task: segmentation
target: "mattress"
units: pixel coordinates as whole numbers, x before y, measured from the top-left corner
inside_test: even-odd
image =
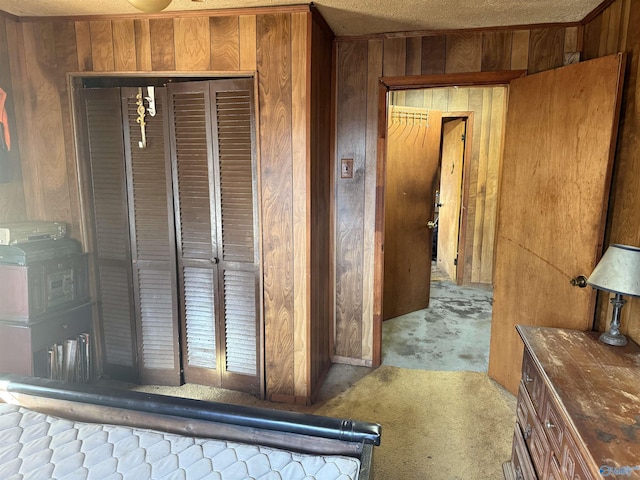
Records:
[[[352,457],[336,455],[311,455],[261,446],[214,439],[198,438],[122,426],[77,422],[36,412],[14,405],[0,403],[0,480],[85,479],[108,480],[122,479],[143,480],[178,479],[237,480],[244,479],[269,480],[357,480],[361,461]]]

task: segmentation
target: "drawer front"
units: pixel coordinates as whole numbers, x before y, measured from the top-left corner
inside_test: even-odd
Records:
[[[39,322],[31,327],[31,332],[32,350],[35,352],[52,344],[61,342],[82,332],[91,332],[91,304],[85,304],[85,305],[51,315],[51,317]]]
[[[569,434],[565,431],[564,442],[562,450],[561,470],[564,478],[571,480],[594,480],[594,476],[589,471],[586,467],[584,460],[579,452],[575,443]]]
[[[549,471],[548,480],[565,480],[565,477],[562,475],[559,461],[554,452],[553,454],[552,452],[549,464]]]
[[[542,410],[545,389],[543,380],[537,370],[529,352],[525,351],[524,354],[522,368],[522,381],[528,393],[535,410],[537,413],[539,418],[542,419]]]
[[[521,383],[518,399],[517,412],[518,423],[520,427],[522,436],[529,454],[539,478],[544,478],[547,472],[550,455],[550,446],[530,399],[525,386]]]
[[[530,459],[526,445],[521,433],[520,429],[517,424],[514,433],[512,452],[512,462],[516,480],[537,480],[534,468]]]

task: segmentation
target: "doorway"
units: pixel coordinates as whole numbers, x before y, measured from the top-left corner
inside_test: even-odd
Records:
[[[430,110],[440,109],[446,124],[454,122],[458,128],[464,128],[464,136],[460,140],[470,142],[469,147],[462,149],[462,166],[458,163],[453,167],[461,167],[462,176],[456,195],[460,202],[457,217],[452,223],[459,229],[452,237],[461,240],[450,249],[456,253],[447,256],[456,269],[444,273],[452,278],[453,283],[469,288],[469,286],[490,288],[491,274],[492,250],[489,246],[495,233],[495,197],[487,200],[486,192],[497,195],[498,177],[507,87],[509,79],[521,76],[523,72],[502,72],[497,74],[475,74],[451,76],[451,82],[444,76],[411,77],[411,90],[407,91],[407,78],[395,85],[383,83],[387,88],[383,93],[387,100],[381,99],[380,105],[390,106],[399,99],[413,102],[409,107],[421,107]],[[389,171],[388,158],[388,124],[379,124],[379,132],[385,132],[383,146],[378,152],[378,185],[382,184],[388,189],[387,176]],[[385,231],[382,243],[384,249],[377,250],[375,263],[385,265],[387,260],[388,248],[385,211],[386,195],[385,191],[385,202],[379,202],[376,208],[377,232]],[[382,360],[382,343],[378,344],[376,337],[381,340],[382,334],[382,318],[388,319],[385,308],[384,314],[374,319],[374,364],[379,364],[376,359]],[[374,286],[376,307],[386,301],[378,295],[387,281],[384,271],[377,266]],[[484,212],[487,207],[493,210],[493,220],[485,221]],[[428,278],[431,274],[431,262],[421,267],[427,272],[422,278]],[[491,259],[488,263],[488,271],[480,262],[482,255]],[[428,192],[432,208],[440,202],[434,202],[433,192]],[[475,215],[479,210],[483,215],[476,221]],[[432,242],[425,242],[425,248],[431,249]],[[379,115],[380,119],[388,120],[388,115]],[[411,171],[404,171],[404,175],[411,176]],[[473,243],[478,237],[484,240]],[[493,123],[494,129],[493,134],[490,128]],[[382,311],[374,307],[376,312]]]

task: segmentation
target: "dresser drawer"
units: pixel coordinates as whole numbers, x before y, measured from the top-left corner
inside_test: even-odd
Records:
[[[519,427],[516,425],[513,442],[512,453],[512,478],[516,480],[537,480],[538,477],[536,476],[535,471],[528,453],[528,450]]]
[[[566,435],[566,426],[560,415],[558,410],[551,398],[546,398],[543,413],[542,424],[546,433],[552,448],[556,453],[560,454],[563,443],[564,436]]]
[[[572,480],[594,480],[594,478],[587,468],[581,454],[579,452],[577,447],[570,434],[565,431],[564,440],[562,449],[561,470],[564,478]]]
[[[545,478],[547,473],[549,460],[551,452],[550,446],[528,394],[526,389],[523,383],[521,383],[518,399],[517,408],[517,421],[530,458],[531,458],[535,471],[539,478]]]
[[[524,353],[522,367],[522,375],[521,380],[524,385],[539,419],[542,420],[542,410],[545,390],[544,383],[536,367],[534,362],[529,353],[526,350]]]

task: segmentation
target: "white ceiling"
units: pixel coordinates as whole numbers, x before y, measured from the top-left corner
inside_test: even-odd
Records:
[[[470,28],[580,21],[603,1],[601,0],[384,0],[318,0],[315,4],[337,36],[346,36],[405,31],[466,29]],[[130,14],[139,12],[125,0],[0,0],[0,10],[19,16],[57,16],[111,14]],[[292,0],[174,0],[165,11],[177,11],[285,5],[293,4]]]

